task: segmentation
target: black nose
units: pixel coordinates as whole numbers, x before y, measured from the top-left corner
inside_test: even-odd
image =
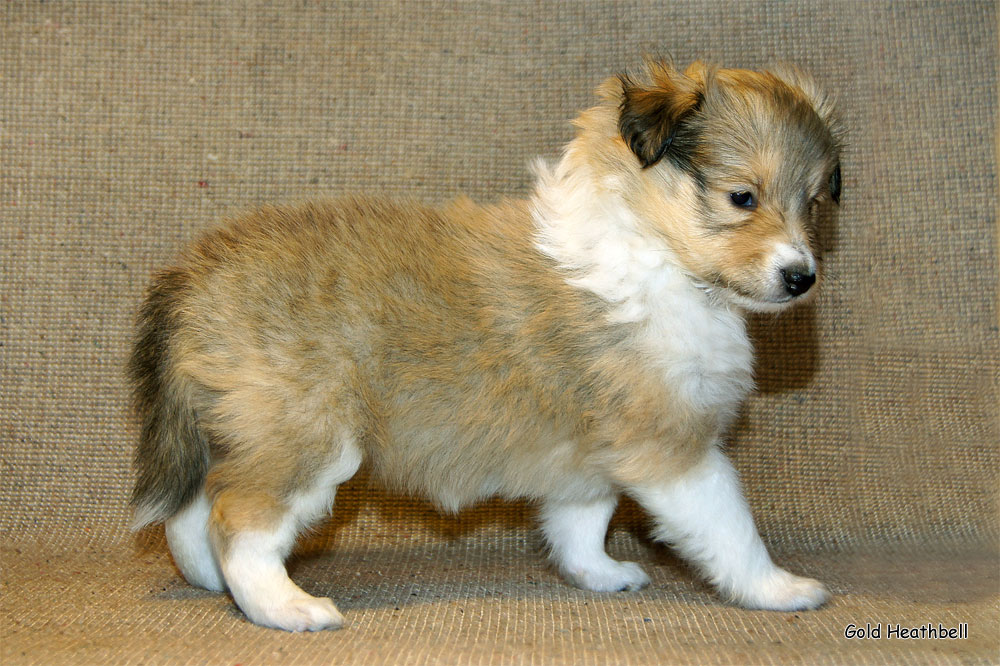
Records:
[[[814,272],[810,272],[806,269],[789,268],[791,269],[781,269],[781,275],[787,292],[792,296],[798,296],[804,294],[815,282],[816,277]]]

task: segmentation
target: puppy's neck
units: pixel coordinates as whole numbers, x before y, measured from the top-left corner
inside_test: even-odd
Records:
[[[598,178],[586,163],[572,163],[572,143],[566,157],[556,166],[536,165],[538,180],[531,206],[536,226],[536,246],[567,272],[569,285],[588,290],[611,304],[609,316],[610,323],[637,327],[631,338],[645,354],[650,366],[692,408],[717,414],[721,430],[734,419],[738,406],[752,388],[752,348],[747,334],[744,313],[725,302],[685,272],[666,240],[649,231],[624,200],[616,183]]]
[[[616,175],[601,176],[576,154],[572,143],[562,158],[555,166],[540,160],[535,163],[536,187],[530,203],[536,228],[536,246],[568,272],[570,285],[588,290],[614,305],[611,316],[616,323],[642,322],[676,305],[688,308],[693,304],[711,310],[719,310],[742,321],[745,313],[715,294],[711,287],[693,278],[682,266],[664,238],[649,232],[621,195]]]

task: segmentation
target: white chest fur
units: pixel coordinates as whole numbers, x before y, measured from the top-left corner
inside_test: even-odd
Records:
[[[678,397],[697,410],[717,411],[723,425],[731,419],[753,385],[752,373],[753,357],[743,313],[712,296],[680,268],[666,242],[641,230],[637,219],[618,197],[600,193],[578,173],[569,173],[558,167],[555,172],[541,164],[536,167],[539,179],[534,202],[534,214],[538,229],[537,246],[571,273],[570,284],[590,291],[612,304],[611,321],[639,328],[639,346]]]
[[[648,277],[640,294],[643,307],[632,304],[626,306],[631,314],[642,316],[643,346],[662,373],[666,383],[695,408],[701,410],[718,410],[725,422],[731,418],[752,387],[752,349],[742,314],[729,309],[695,286],[673,266],[668,264],[659,267],[655,274]]]

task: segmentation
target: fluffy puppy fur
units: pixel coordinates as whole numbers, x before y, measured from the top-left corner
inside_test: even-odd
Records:
[[[329,512],[336,488],[366,462],[375,476],[454,511],[488,496],[536,499],[554,564],[571,583],[593,591],[641,589],[650,580],[637,564],[614,561],[603,550],[607,525],[622,492],[634,497],[655,519],[654,535],[691,560],[726,597],[746,607],[782,610],[815,609],[829,596],[820,582],[792,575],[773,564],[755,528],[733,469],[720,450],[720,440],[752,385],[752,351],[745,324],[746,311],[778,311],[810,295],[818,267],[809,234],[817,206],[839,196],[838,133],[830,102],[807,76],[793,69],[757,72],[692,65],[682,73],[665,62],[649,61],[641,75],[613,77],[599,88],[600,102],[575,120],[577,133],[556,165],[537,164],[537,186],[531,199],[483,207],[463,199],[441,208],[356,198],[291,207],[268,207],[230,222],[190,245],[173,267],[156,274],[141,311],[130,369],[143,428],[136,458],[135,527],[162,520],[176,564],[190,584],[230,593],[253,623],[294,631],[341,627],[344,619],[331,601],[307,595],[288,578],[283,562],[300,531]]]

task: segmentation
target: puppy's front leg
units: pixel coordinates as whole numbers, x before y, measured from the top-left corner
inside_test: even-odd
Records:
[[[616,561],[606,554],[604,545],[608,524],[617,503],[617,497],[610,496],[587,502],[571,502],[546,500],[541,509],[541,526],[550,547],[551,557],[564,577],[577,587],[598,592],[610,592],[639,589],[649,584],[649,578],[636,563]]]
[[[723,453],[713,446],[702,461],[683,476],[670,483],[631,489],[631,493],[656,521],[655,537],[676,547],[680,554],[694,563],[723,595],[748,608],[789,611],[818,608],[830,597],[824,586],[816,580],[796,576],[774,565],[757,531],[741,490],[736,471]]]

